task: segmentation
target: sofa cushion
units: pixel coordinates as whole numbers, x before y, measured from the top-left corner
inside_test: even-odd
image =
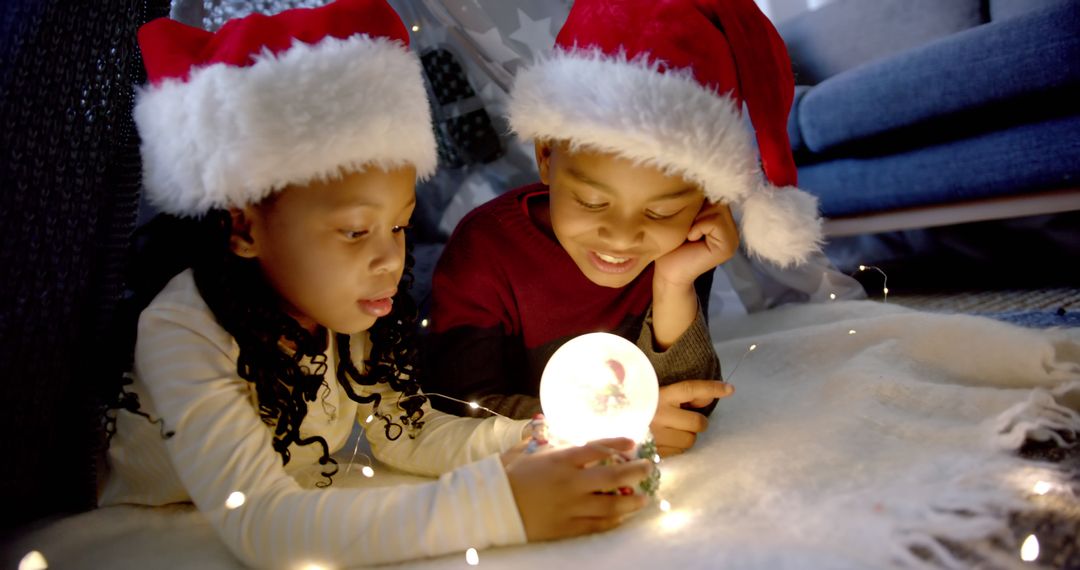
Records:
[[[778,29],[787,44],[798,84],[816,84],[831,76],[870,61],[918,46],[938,38],[981,24],[986,21],[981,0],[836,0],[817,10],[809,11],[778,25]]]
[[[803,97],[810,90],[810,86],[802,85],[796,85],[792,107],[788,121],[788,132],[789,140],[792,150],[796,153],[800,153],[808,149],[801,137],[801,132],[799,126],[799,118],[798,111],[800,107],[800,102]],[[751,129],[753,125],[748,125]]]
[[[1073,115],[916,150],[879,157],[842,159],[801,167],[799,171],[799,187],[819,197],[823,215],[830,217],[862,214],[901,208],[1011,195],[1047,189],[1075,187],[1080,183],[1080,115]]]
[[[1054,93],[1080,85],[1080,2],[1069,1],[1018,17],[979,26],[890,58],[837,75],[814,87],[800,99],[797,114],[799,137],[810,151],[821,153],[846,144],[932,121],[961,112],[969,114],[981,107],[995,110],[1003,102],[1024,96],[1053,98]]]
[[[1028,12],[1042,9],[1050,5],[1075,0],[989,0],[989,16],[991,20],[996,21],[1005,19],[1028,13]]]

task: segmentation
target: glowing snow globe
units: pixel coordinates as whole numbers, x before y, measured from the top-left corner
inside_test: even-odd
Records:
[[[649,427],[658,406],[659,388],[654,368],[645,355],[636,345],[619,336],[606,333],[590,333],[572,339],[557,350],[547,364],[541,378],[540,395],[545,433],[544,443],[558,447],[584,444],[597,439],[624,437],[637,442],[636,456],[659,462]],[[640,490],[652,495],[658,487],[659,471],[640,485]]]

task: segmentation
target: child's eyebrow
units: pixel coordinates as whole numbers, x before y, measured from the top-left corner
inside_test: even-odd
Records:
[[[698,191],[698,187],[694,186],[687,186],[687,187],[652,198],[651,201],[660,201],[680,198]]]
[[[377,203],[354,201],[334,206],[331,204],[330,209],[336,212],[349,212],[364,209],[381,209],[384,207]],[[401,207],[399,211],[404,211],[415,206],[417,202],[415,197],[413,197]]]
[[[593,180],[583,173],[570,166],[567,171],[571,176],[580,182],[591,186],[597,189],[610,194],[619,194],[615,190],[601,182]],[[680,198],[693,193],[699,191],[698,186],[690,185],[674,191],[650,198],[650,202],[662,201]]]
[[[617,192],[610,187],[601,182],[592,179],[583,173],[572,167],[568,167],[567,171],[571,176],[580,182],[593,187],[604,192],[611,194],[617,194]]]

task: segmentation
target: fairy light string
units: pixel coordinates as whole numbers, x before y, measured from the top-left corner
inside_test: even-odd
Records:
[[[740,357],[735,366],[729,374],[725,380],[725,382],[729,384],[733,384],[733,378],[736,372],[743,361],[749,354],[757,349],[758,345],[756,343],[750,345],[747,349]]]
[[[858,268],[858,272],[864,272],[868,270],[874,270],[882,276],[883,280],[882,293],[883,291],[883,303],[887,303],[889,291],[888,284],[888,276],[884,271],[877,267],[860,264]]]
[[[375,476],[374,461],[367,453],[360,453],[360,443],[366,432],[366,426],[377,419],[385,419],[393,416],[381,411],[380,407],[376,407],[362,422],[358,422],[359,428],[351,455],[345,470],[345,475],[349,475],[359,456],[362,460],[361,474],[370,479]],[[429,398],[436,397],[468,406],[472,410],[477,410],[492,416],[511,420],[513,419],[477,402],[460,399],[446,394],[435,392],[426,392],[405,396],[400,396],[393,405],[399,408],[402,402],[416,398]],[[672,503],[657,492],[653,501],[665,519],[679,514],[673,511]],[[247,502],[244,493],[234,490],[224,502],[226,510],[236,510]],[[624,458],[623,452],[594,442],[587,442],[586,446],[604,453],[612,457]],[[725,380],[730,383],[740,365],[747,356],[758,348],[758,344],[752,344],[743,352],[732,371]],[[478,565],[479,557],[475,549],[470,548],[465,554],[468,565]],[[662,459],[655,453],[650,459],[655,469]],[[512,459],[507,467],[522,459],[526,453],[521,453]],[[308,568],[318,568],[318,565],[309,565]],[[661,520],[662,525],[667,523]]]

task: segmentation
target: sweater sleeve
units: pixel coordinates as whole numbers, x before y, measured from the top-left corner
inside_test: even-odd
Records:
[[[432,295],[431,333],[428,338],[425,390],[468,401],[474,401],[499,413],[516,418],[531,418],[539,409],[539,399],[529,395],[521,384],[526,373],[524,344],[520,337],[515,335],[515,302],[512,284],[495,257],[498,248],[493,246],[491,235],[472,218],[467,218],[457,230],[444,251],[434,272]],[[433,404],[441,410],[461,415],[469,415],[474,412],[464,405],[433,396]]]
[[[379,443],[379,456],[406,469],[432,475],[460,466],[430,483],[378,489],[304,489],[284,470],[280,456],[273,450],[271,434],[253,406],[248,385],[236,372],[235,344],[208,312],[166,305],[145,311],[140,319],[135,364],[137,386],[174,436],[165,441],[166,454],[187,494],[230,549],[246,564],[261,567],[296,567],[310,563],[339,566],[381,564],[490,546],[525,542],[524,529],[500,458],[489,454],[520,438],[520,423],[457,419],[433,413],[421,438]],[[228,509],[225,502],[233,492],[243,492],[245,500],[239,508]]]
[[[527,420],[511,420],[499,417],[492,417],[484,419],[459,417],[432,409],[430,401],[424,404],[423,427],[414,439],[405,434],[394,440],[387,439],[384,430],[378,429],[365,430],[373,452],[380,461],[398,469],[416,474],[434,476],[506,450],[523,441]],[[375,387],[362,387],[366,393],[379,392],[382,398],[379,413],[387,413],[396,418],[404,411],[393,404],[397,396],[389,386],[381,384]],[[359,407],[358,420],[364,420],[371,409],[369,405]]]
[[[713,346],[703,314],[699,311],[696,319],[678,339],[666,351],[658,352],[655,348],[652,324],[652,312],[651,307],[645,318],[636,344],[646,355],[655,368],[660,385],[665,386],[682,380],[699,379],[722,379],[720,362]],[[706,415],[710,415],[716,404],[715,402],[699,410]]]

